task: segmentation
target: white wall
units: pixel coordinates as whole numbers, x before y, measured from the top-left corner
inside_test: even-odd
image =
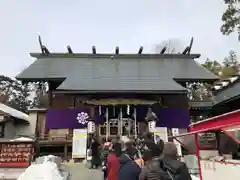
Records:
[[[23,124],[15,126],[16,135],[18,136],[19,135],[30,136],[34,137],[35,135],[37,120],[37,113],[35,112],[31,112],[29,115],[29,124]]]
[[[219,156],[219,151],[217,150],[201,150],[200,149],[199,154],[201,158],[202,159],[206,159],[206,158]]]
[[[13,138],[14,137],[16,132],[15,131],[14,122],[12,120],[8,120],[5,124],[4,133],[4,138]]]
[[[240,174],[240,165],[240,161],[232,160],[230,161],[233,162],[239,163],[239,164],[230,164],[222,162],[217,162],[206,160],[201,160],[202,175],[203,179],[204,180],[224,180],[228,179],[235,180],[239,180]]]
[[[15,138],[17,136],[21,136],[19,135],[25,136],[29,136],[34,137],[35,135],[37,119],[37,113],[35,112],[31,112],[29,115],[29,124],[14,124],[14,121],[10,119],[5,123],[4,136],[4,138]]]

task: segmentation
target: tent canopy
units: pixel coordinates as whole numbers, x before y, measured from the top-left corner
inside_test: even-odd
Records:
[[[217,116],[203,120],[199,122],[190,124],[189,131],[188,133],[181,134],[177,137],[180,137],[194,134],[198,133],[202,133],[212,131],[217,131],[221,130],[223,131],[229,129],[235,129],[236,127],[240,127],[240,109],[235,111],[234,111]]]
[[[235,111],[234,111],[217,116],[211,118],[195,123],[191,124],[190,127],[190,132],[195,132],[200,131],[204,132],[208,131],[221,130],[224,128],[233,126],[240,125],[240,109]]]

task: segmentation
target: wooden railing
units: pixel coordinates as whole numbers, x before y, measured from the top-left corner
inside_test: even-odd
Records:
[[[47,134],[43,134],[37,137],[37,140],[72,140],[73,134],[58,135],[50,135],[46,133]]]

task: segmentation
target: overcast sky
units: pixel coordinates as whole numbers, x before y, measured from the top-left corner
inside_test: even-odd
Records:
[[[74,52],[90,52],[92,44],[96,46],[98,52],[113,52],[116,46],[120,46],[120,52],[136,53],[140,45],[144,45],[144,53],[151,52],[155,50],[155,45],[170,39],[180,39],[182,44],[187,45],[192,35],[194,38],[193,53],[202,53],[201,62],[207,57],[214,59],[223,59],[231,49],[237,51],[240,55],[240,44],[237,40],[237,33],[228,36],[224,36],[220,33],[221,19],[221,15],[225,8],[222,0],[117,0],[24,0],[1,0],[0,3],[0,56],[0,74],[8,75],[13,77],[33,62],[33,60],[29,55],[30,52],[41,52],[37,40],[37,35],[40,34],[44,43],[53,52],[66,52],[66,45],[70,44]]]

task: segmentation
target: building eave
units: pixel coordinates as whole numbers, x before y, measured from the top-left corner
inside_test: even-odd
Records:
[[[181,78],[173,78],[176,82],[180,83],[184,82],[182,83],[188,82],[192,83],[197,82],[201,82],[213,84],[215,81],[219,79],[220,78],[215,77],[217,78],[207,79],[201,78],[203,79],[199,78],[201,79],[191,78],[192,77],[188,78],[183,78],[185,79]]]
[[[52,77],[38,78],[30,78],[26,77],[16,76],[15,78],[18,80],[23,82],[23,83],[27,82],[25,83],[30,82],[62,82],[67,78],[65,77],[54,77],[50,78]]]
[[[229,98],[225,100],[218,102],[214,104],[214,107],[228,103],[236,100],[240,99],[240,94],[237,95],[231,98]]]
[[[210,101],[190,101],[192,100],[188,101],[189,107],[190,109],[195,110],[207,109],[211,109],[213,106],[213,101],[209,100]]]
[[[139,91],[134,90],[128,91],[130,90],[123,90],[125,91],[117,90],[113,90],[115,91],[109,90],[57,90],[53,92],[56,94],[80,94],[97,93],[95,94],[100,93],[98,94],[105,93],[130,93],[128,94],[134,93],[134,94],[138,93],[155,94],[185,94],[188,92],[185,90],[170,90],[172,91],[166,90],[153,91],[151,90],[137,90]]]
[[[198,54],[100,54],[82,53],[71,53],[73,54],[67,53],[52,53],[48,54],[36,53],[30,53],[31,56],[35,58],[41,59],[42,58],[82,58],[165,58],[163,59],[172,58],[180,58],[193,59],[198,58],[202,55]]]
[[[33,109],[28,109],[28,112],[32,113],[33,112],[44,112],[42,113],[47,112],[47,108],[31,108]]]

